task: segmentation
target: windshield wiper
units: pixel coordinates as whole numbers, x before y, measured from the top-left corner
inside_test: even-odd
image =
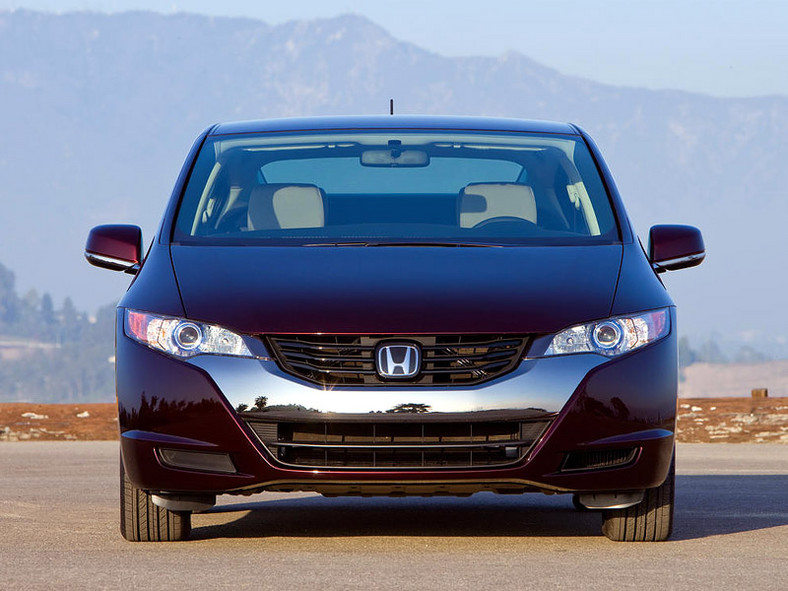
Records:
[[[359,241],[354,242],[325,242],[311,243],[303,244],[303,246],[310,247],[323,247],[327,246],[336,247],[363,247],[370,246],[370,242]]]
[[[304,244],[304,246],[317,247],[321,246],[352,247],[500,247],[500,245],[491,244],[475,243],[443,242],[370,242],[358,241],[356,242],[325,242]]]
[[[377,243],[370,243],[369,246],[383,246],[426,247],[495,247],[499,245],[476,243],[444,242],[379,242]]]

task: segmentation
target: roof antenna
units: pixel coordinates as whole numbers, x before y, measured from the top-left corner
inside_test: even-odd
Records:
[[[392,97],[390,100],[390,115],[394,115],[394,100]]]

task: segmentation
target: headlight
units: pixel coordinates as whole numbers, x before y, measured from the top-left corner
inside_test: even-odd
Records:
[[[572,327],[562,331],[554,336],[544,355],[548,356],[581,353],[594,353],[610,356],[616,356],[629,352],[666,336],[670,331],[670,316],[668,308],[636,315],[617,317]]]
[[[247,357],[254,357],[240,335],[218,326],[172,317],[156,315],[127,309],[125,313],[124,331],[127,336],[150,347],[178,357],[189,357],[201,354],[210,354]]]

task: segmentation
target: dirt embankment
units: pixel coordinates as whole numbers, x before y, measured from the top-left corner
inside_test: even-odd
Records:
[[[113,403],[85,404],[41,404],[19,403],[0,403],[0,441],[91,440],[118,440],[117,406]]]
[[[678,441],[694,443],[779,443],[788,444],[788,398],[683,398],[679,400],[678,417]]]
[[[678,440],[682,442],[699,443],[707,442],[754,443],[788,443],[788,398],[683,398],[679,400],[678,417]],[[50,404],[0,403],[0,441],[53,440],[115,440],[119,437],[115,404]]]

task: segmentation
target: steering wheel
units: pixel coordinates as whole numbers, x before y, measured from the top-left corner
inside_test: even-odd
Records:
[[[536,224],[523,218],[512,216],[496,216],[481,221],[473,226],[472,229],[482,228],[494,224],[507,223],[526,224],[531,227],[536,227]]]

